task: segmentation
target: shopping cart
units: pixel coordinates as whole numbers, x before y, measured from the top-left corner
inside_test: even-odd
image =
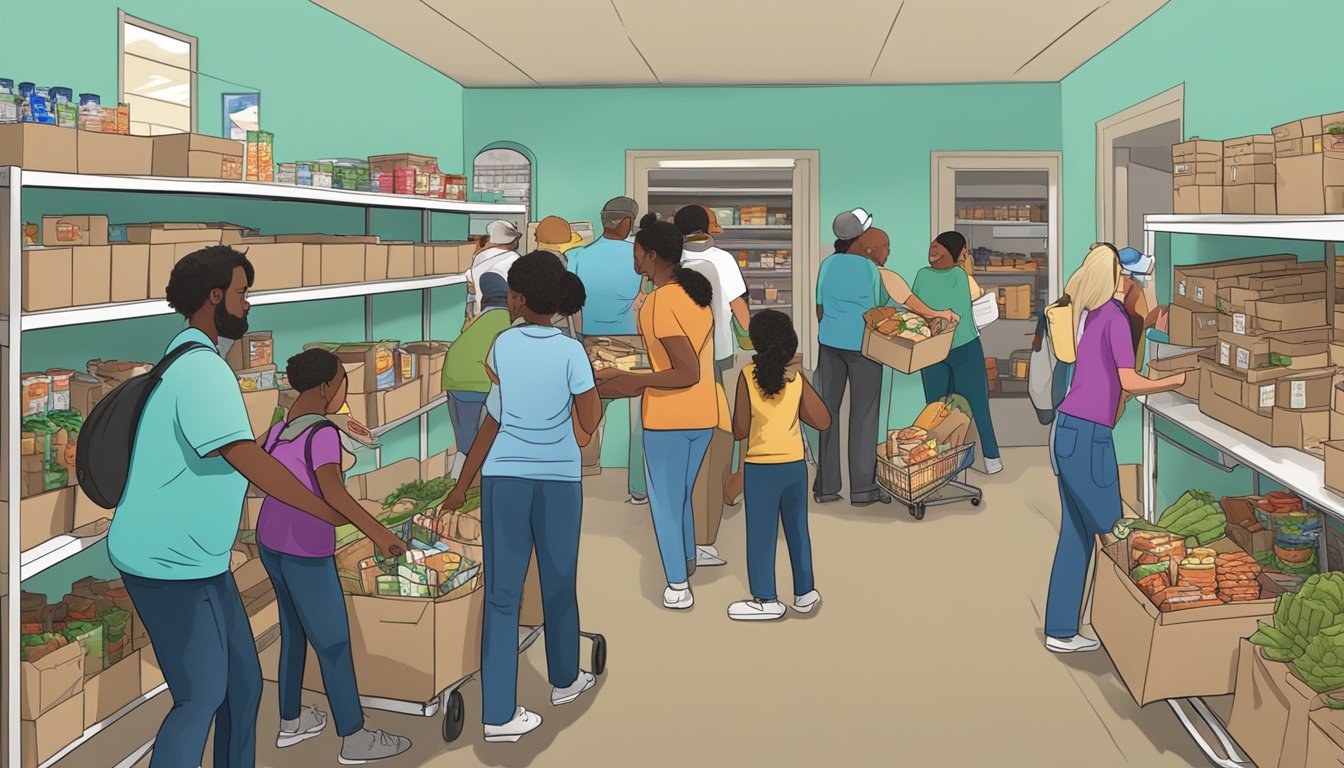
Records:
[[[877,468],[878,484],[898,501],[906,505],[911,515],[917,520],[922,520],[928,507],[969,500],[973,506],[979,506],[983,497],[981,489],[960,480],[975,462],[975,444],[968,443],[950,452],[911,466],[899,466],[884,456],[884,445],[877,446]],[[948,488],[955,489],[952,493],[943,492]]]

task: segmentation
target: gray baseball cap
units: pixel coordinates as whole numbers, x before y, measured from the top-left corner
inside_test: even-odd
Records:
[[[843,240],[851,240],[860,236],[872,226],[872,216],[860,207],[849,211],[843,212],[837,215],[833,223],[833,231],[836,237]]]
[[[622,219],[629,218],[638,222],[639,214],[639,207],[637,202],[631,198],[622,196],[611,199],[604,205],[602,212],[604,220],[614,219],[618,214]]]

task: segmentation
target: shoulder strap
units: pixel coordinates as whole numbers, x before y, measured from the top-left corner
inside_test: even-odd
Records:
[[[155,365],[148,375],[154,379],[159,381],[170,366],[174,362],[186,353],[195,349],[211,349],[210,347],[202,343],[194,341],[189,341],[175,348],[164,356],[159,363]]]
[[[328,428],[336,429],[335,424],[329,420],[323,419],[312,426],[308,429],[305,442],[305,466],[311,477],[313,483],[313,487],[320,497],[320,485],[315,473],[316,468],[313,466],[312,449],[312,443],[316,434],[323,429]]]

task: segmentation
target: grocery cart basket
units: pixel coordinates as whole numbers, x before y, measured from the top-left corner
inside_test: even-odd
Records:
[[[975,444],[968,443],[947,453],[910,466],[899,466],[885,456],[881,445],[877,451],[877,476],[879,485],[907,507],[911,515],[917,520],[923,520],[927,507],[969,500],[973,506],[979,506],[983,497],[982,490],[959,479],[975,462]],[[950,493],[939,493],[948,488],[955,490]]]

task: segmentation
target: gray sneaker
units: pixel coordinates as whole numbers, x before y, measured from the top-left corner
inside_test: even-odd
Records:
[[[276,744],[281,749],[293,746],[320,735],[326,727],[328,720],[327,715],[314,707],[305,705],[301,710],[299,718],[293,721],[282,721]]]
[[[376,762],[399,755],[410,749],[412,745],[409,739],[379,731],[362,730],[344,738],[338,760],[341,765],[360,765]]]

